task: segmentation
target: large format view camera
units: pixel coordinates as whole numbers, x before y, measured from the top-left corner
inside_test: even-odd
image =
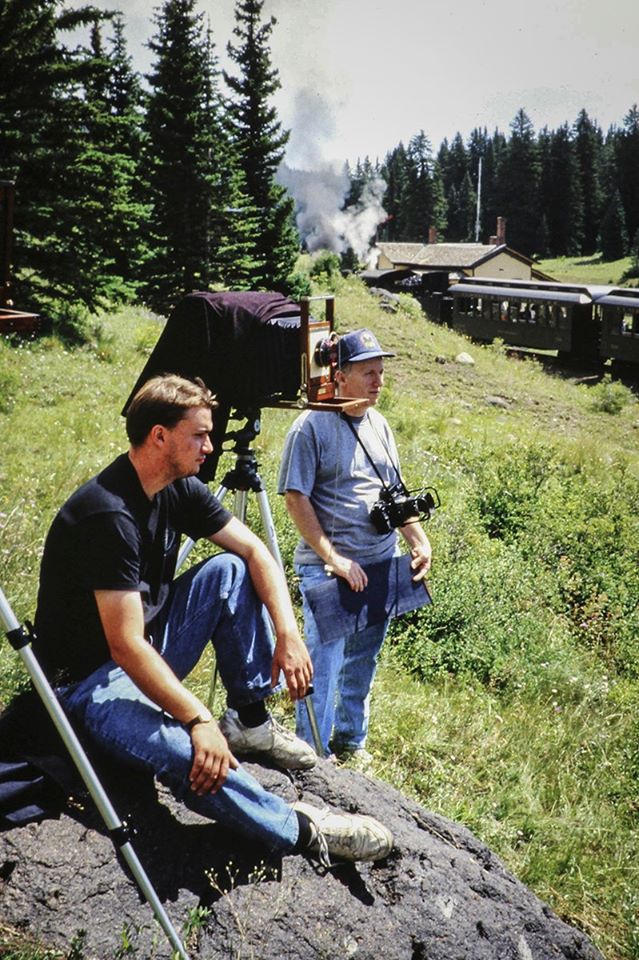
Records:
[[[298,303],[274,292],[195,292],[184,297],[171,313],[164,329],[125,405],[124,413],[137,390],[152,376],[169,372],[191,378],[200,377],[217,397],[219,407],[214,417],[213,452],[198,474],[205,483],[214,477],[230,415],[247,419],[258,416],[261,407],[289,407],[346,410],[354,401],[341,401],[336,396],[334,378],[337,357],[333,297],[305,297]],[[323,302],[324,316],[318,319],[311,315],[311,301]]]

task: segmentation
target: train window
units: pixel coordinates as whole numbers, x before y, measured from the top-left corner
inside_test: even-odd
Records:
[[[458,301],[459,309],[459,313],[464,316],[468,316],[471,312],[472,306],[471,308],[472,300],[468,297],[460,297]]]
[[[537,317],[536,306],[534,302],[521,301],[519,305],[517,320],[522,323],[533,323],[537,322]]]
[[[477,313],[476,298],[472,297],[463,297],[461,303],[462,303],[461,310],[465,316],[472,319]]]
[[[501,313],[500,304],[498,300],[490,300],[491,320],[496,323],[500,321],[501,317]]]
[[[509,300],[502,300],[500,307],[500,320],[503,322],[508,322],[509,318]]]
[[[625,336],[630,336],[639,337],[639,311],[624,310],[621,321],[621,334]],[[621,314],[623,308],[619,308],[619,313]]]
[[[554,312],[549,303],[541,302],[537,304],[537,309],[538,321],[545,326],[550,327],[555,327],[555,319]]]

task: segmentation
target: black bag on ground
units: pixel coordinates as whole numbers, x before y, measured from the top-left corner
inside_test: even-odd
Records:
[[[31,689],[16,696],[0,717],[0,830],[6,830],[60,815],[69,797],[83,792],[83,786],[64,745],[38,695]]]

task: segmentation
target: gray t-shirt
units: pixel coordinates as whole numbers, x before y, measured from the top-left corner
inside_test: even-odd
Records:
[[[397,535],[394,530],[386,534],[379,534],[369,519],[370,509],[380,495],[382,483],[345,419],[335,411],[306,411],[293,423],[286,440],[278,483],[278,493],[296,491],[308,496],[323,530],[338,553],[361,564],[380,562],[397,554]],[[362,418],[348,418],[386,484],[393,485],[398,482],[399,459],[392,432],[384,417],[370,407]],[[302,538],[296,547],[295,563],[319,564],[324,562]]]

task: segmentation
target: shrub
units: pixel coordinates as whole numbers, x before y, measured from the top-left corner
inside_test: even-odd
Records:
[[[51,300],[43,310],[52,324],[53,333],[69,346],[84,345],[92,340],[93,331],[91,316],[87,307],[78,302],[74,303],[61,300]]]
[[[571,463],[554,449],[536,444],[515,443],[478,450],[465,444],[449,443],[446,449],[449,476],[430,477],[444,492],[444,504],[428,531],[435,546],[434,606],[394,626],[392,634],[405,664],[422,679],[442,673],[468,675],[487,685],[505,687],[535,683],[536,664],[544,662],[563,675],[570,657],[592,650],[607,668],[632,677],[639,673],[639,567],[637,549],[639,541],[639,480],[620,463]]]
[[[636,402],[632,390],[619,381],[613,381],[610,375],[606,374],[602,379],[600,383],[590,389],[590,396],[591,406],[594,411],[617,415],[629,404]]]
[[[286,288],[287,296],[294,300],[298,301],[303,297],[311,296],[312,289],[309,276],[303,272],[295,271],[288,276],[286,283]]]
[[[445,673],[474,679],[493,688],[508,689],[525,686],[531,681],[535,666],[553,660],[555,617],[547,596],[552,593],[552,583],[530,567],[515,550],[502,543],[486,540],[464,556],[452,562],[440,556],[437,576],[433,583],[433,604],[395,624],[391,633],[391,640],[405,665],[415,675],[424,681]]]
[[[323,274],[328,278],[332,278],[336,276],[341,276],[341,264],[339,254],[326,250],[322,250],[313,256],[309,272],[310,278],[319,279]]]

